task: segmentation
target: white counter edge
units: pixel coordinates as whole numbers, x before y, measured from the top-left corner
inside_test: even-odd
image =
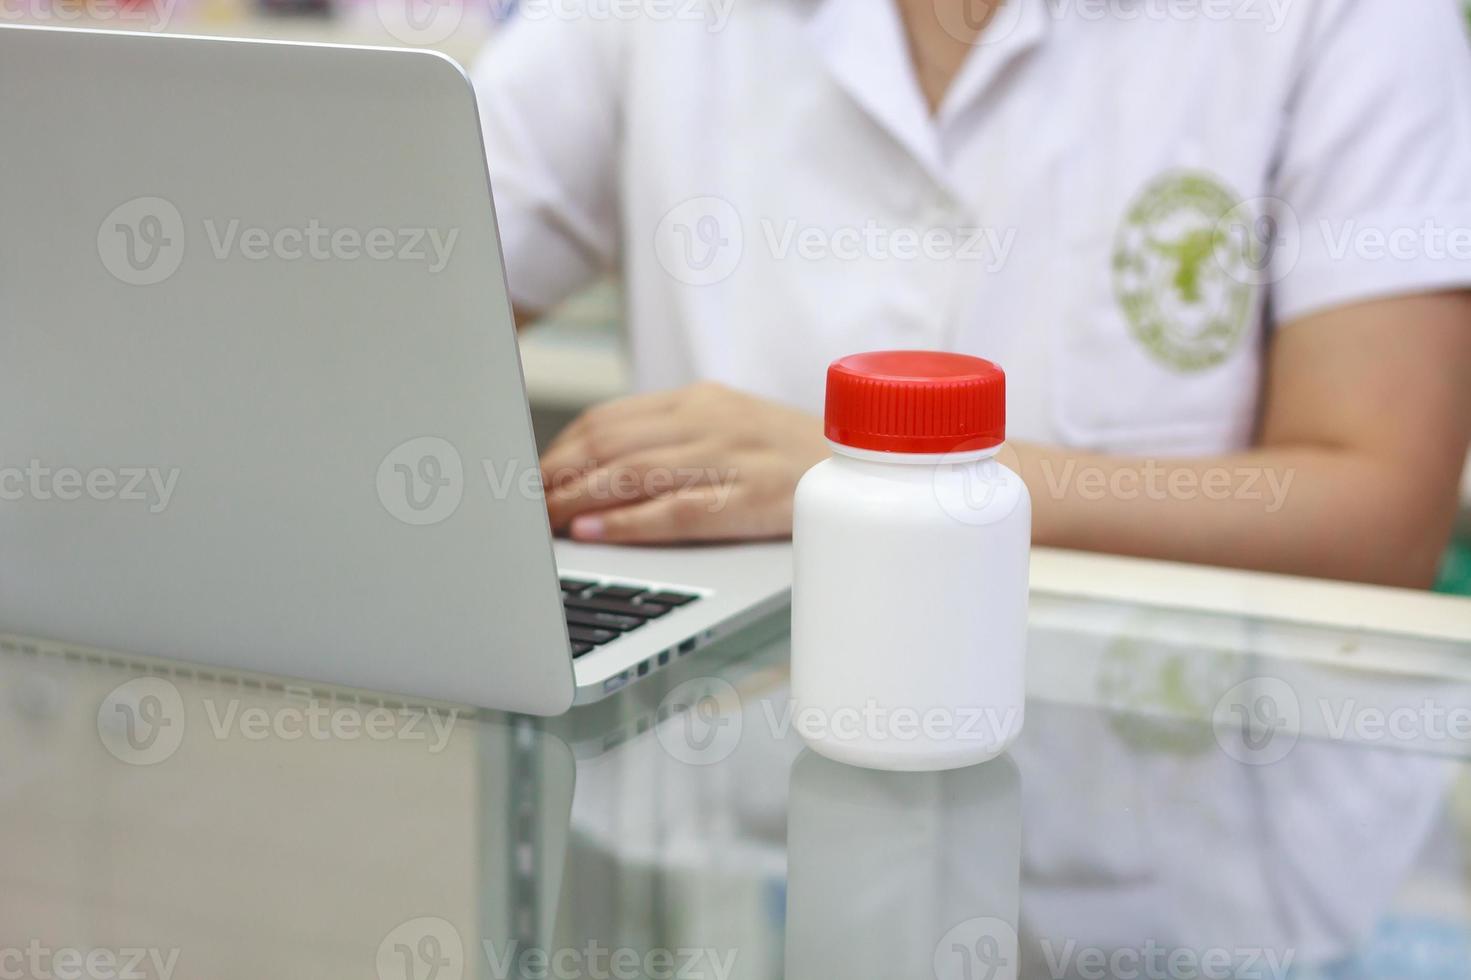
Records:
[[[1037,547],[1032,554],[1030,581],[1033,590],[1060,595],[1145,604],[1159,607],[1266,618],[1334,628],[1404,634],[1471,645],[1471,599],[1410,590]]]

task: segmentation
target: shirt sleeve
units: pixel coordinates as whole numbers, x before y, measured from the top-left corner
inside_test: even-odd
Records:
[[[1324,309],[1393,295],[1471,287],[1471,43],[1457,0],[1323,0],[1308,35],[1288,114],[1275,185],[1280,236],[1271,266],[1275,317],[1281,323]]]
[[[616,186],[620,103],[617,39],[611,18],[570,15],[571,0],[564,0],[555,16],[542,4],[536,15],[520,14],[484,49],[471,74],[475,86],[510,291],[514,304],[522,310],[547,310],[613,266],[618,240]]]

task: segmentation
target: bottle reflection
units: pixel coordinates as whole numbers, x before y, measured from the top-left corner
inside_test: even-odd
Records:
[[[1009,755],[966,769],[923,773],[882,772],[845,766],[807,751],[798,758],[791,772],[788,824],[788,885],[786,975],[791,980],[828,980],[833,977],[856,978],[936,977],[940,980],[1013,980],[1017,975],[1017,933],[1021,837],[1020,778]]]

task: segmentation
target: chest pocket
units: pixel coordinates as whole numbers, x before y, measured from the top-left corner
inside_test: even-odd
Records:
[[[1118,27],[1117,35],[1085,48],[1093,78],[1111,78],[1110,86],[1078,87],[1090,119],[1091,138],[1055,160],[1060,240],[1054,260],[1049,342],[1052,424],[1059,437],[1072,445],[1104,451],[1192,455],[1240,448],[1250,441],[1258,402],[1267,288],[1263,267],[1271,248],[1268,226],[1257,219],[1270,193],[1272,165],[1280,129],[1274,81],[1249,88],[1216,85],[1204,68],[1168,75],[1180,83],[1161,86],[1161,71],[1180,57],[1204,62],[1233,56],[1234,46],[1217,32],[1184,34],[1167,46],[1143,28]]]
[[[1265,248],[1258,242],[1252,202],[1217,171],[1166,159],[1106,180],[1094,173],[1073,183],[1074,200],[1060,257],[1062,282],[1050,340],[1055,428],[1069,444],[1111,452],[1207,453],[1239,448],[1250,440],[1258,397],[1264,302],[1258,267]]]

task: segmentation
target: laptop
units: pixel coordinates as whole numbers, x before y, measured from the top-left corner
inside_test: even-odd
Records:
[[[784,542],[719,547],[629,548],[554,541],[548,525],[475,103],[469,80],[452,60],[431,52],[0,26],[0,129],[5,132],[0,241],[0,631],[177,660],[546,716],[606,695],[780,609],[790,600],[791,548]]]

